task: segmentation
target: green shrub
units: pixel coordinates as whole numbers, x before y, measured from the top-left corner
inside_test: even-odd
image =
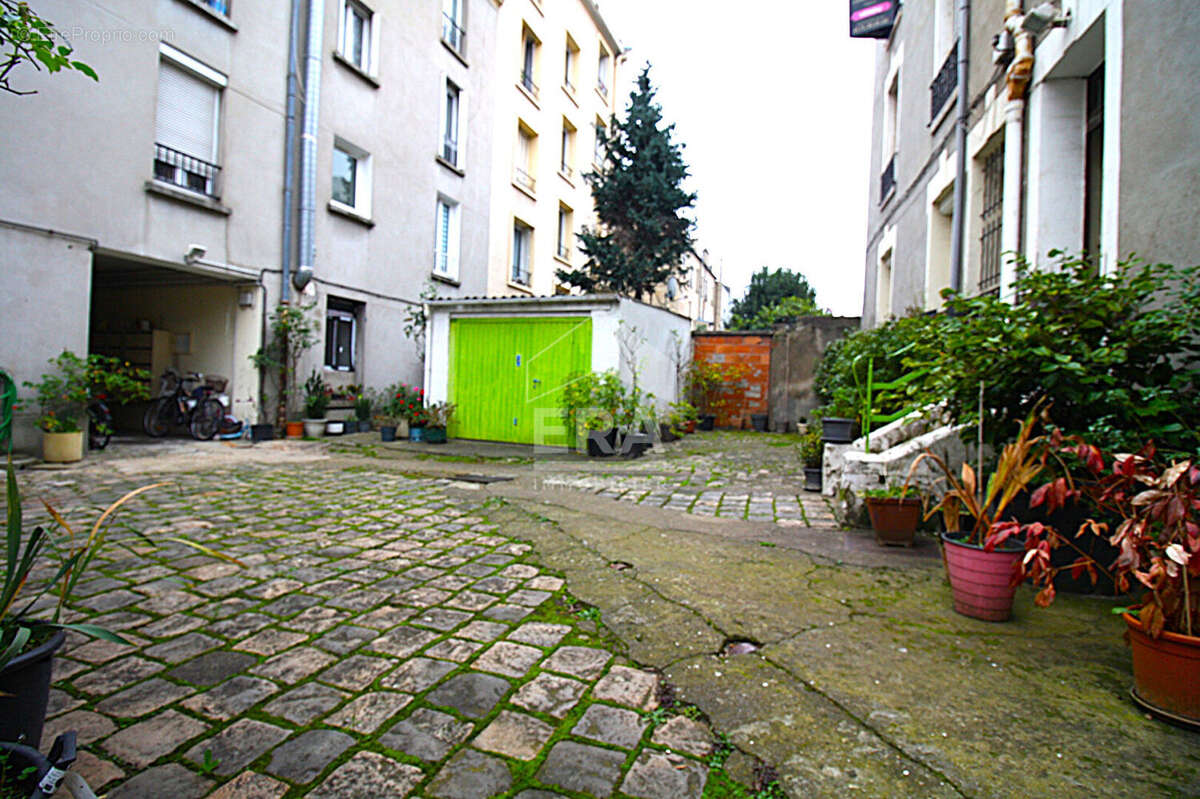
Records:
[[[1078,433],[1104,450],[1132,452],[1152,438],[1163,452],[1183,454],[1200,452],[1200,267],[1183,268],[1132,261],[1119,263],[1109,274],[1098,274],[1086,260],[1062,257],[1057,269],[1036,271],[1019,262],[1014,288],[1022,301],[1013,305],[992,297],[947,296],[947,313],[939,317],[940,351],[926,362],[932,369],[913,391],[916,402],[945,401],[955,421],[975,421],[982,381],[986,439],[993,444],[1008,440],[1041,397],[1050,400],[1050,419],[1066,433]]]

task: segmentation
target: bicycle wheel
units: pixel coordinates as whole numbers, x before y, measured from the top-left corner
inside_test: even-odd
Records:
[[[218,430],[224,414],[224,409],[221,403],[212,397],[201,401],[194,410],[189,425],[192,436],[197,440],[211,440]]]
[[[168,433],[174,416],[173,397],[161,397],[148,407],[143,420],[143,428],[145,433],[152,437],[162,437]]]
[[[112,416],[105,410],[98,407],[89,407],[88,412],[89,421],[88,432],[89,449],[104,450],[109,443],[112,433]]]

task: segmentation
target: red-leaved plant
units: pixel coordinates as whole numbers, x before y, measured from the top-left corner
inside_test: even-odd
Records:
[[[1165,631],[1191,635],[1200,625],[1200,530],[1200,466],[1191,459],[1166,465],[1157,460],[1153,443],[1146,444],[1138,453],[1114,455],[1109,471],[1099,450],[1078,438],[1052,433],[1045,443],[1061,453],[1072,452],[1081,462],[1086,478],[1077,482],[1068,475],[1051,480],[1032,493],[1030,508],[1043,506],[1051,513],[1071,501],[1084,500],[1093,506],[1099,515],[1121,519],[1109,536],[1109,523],[1088,518],[1071,538],[1040,522],[999,521],[992,525],[984,547],[991,549],[1012,537],[1024,537],[1025,555],[1014,568],[1014,584],[1029,578],[1041,588],[1034,601],[1043,608],[1051,604],[1056,596],[1052,578],[1065,569],[1077,578],[1086,572],[1095,584],[1098,569],[1109,575],[1120,592],[1129,592],[1135,579],[1148,589],[1135,608],[1144,632],[1156,639]],[[1071,540],[1089,532],[1104,536],[1120,551],[1113,564],[1101,564]],[[1056,567],[1051,565],[1051,551],[1066,544],[1080,555],[1073,563]]]

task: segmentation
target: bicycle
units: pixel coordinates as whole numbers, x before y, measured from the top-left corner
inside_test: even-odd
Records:
[[[143,420],[143,429],[150,437],[164,437],[174,425],[187,428],[195,440],[211,440],[217,432],[224,416],[224,406],[214,395],[224,389],[226,382],[223,378],[192,373],[182,376],[173,368],[168,368],[161,378],[160,396],[148,408]]]

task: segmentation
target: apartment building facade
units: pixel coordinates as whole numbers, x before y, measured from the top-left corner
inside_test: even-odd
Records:
[[[678,274],[656,289],[649,303],[672,311],[691,320],[693,328],[697,330],[719,330],[724,328],[724,317],[728,307],[730,289],[722,280],[722,269],[706,248],[698,251],[693,246],[683,256]]]
[[[568,293],[554,275],[558,269],[578,268],[584,261],[576,240],[576,231],[595,222],[591,194],[583,177],[602,158],[597,148],[598,134],[606,130],[618,108],[617,83],[623,60],[622,50],[593,0],[507,0],[500,9],[496,40],[496,126],[492,164],[491,240],[487,293],[494,296]]]
[[[957,141],[959,25],[953,0],[912,0],[902,6],[887,37],[877,47],[863,322],[868,328],[913,309],[927,311],[941,307],[941,290],[956,283],[964,293],[1011,296],[1015,253],[1042,268],[1053,262],[1049,251],[1084,252],[1104,271],[1132,253],[1150,260],[1191,264],[1200,250],[1200,231],[1188,210],[1200,203],[1200,132],[1195,111],[1200,54],[1192,44],[1200,31],[1200,19],[1184,0],[1148,4],[1129,0],[1068,0],[1040,4],[1010,0],[978,0],[969,4],[965,165],[959,178]],[[955,184],[961,179],[962,256],[954,268]]]
[[[292,7],[284,0],[258,3],[223,0],[132,0],[115,9],[103,3],[44,0],[36,10],[59,27],[80,58],[98,71],[99,84],[77,75],[25,71],[17,81],[38,94],[3,98],[0,215],[0,363],[20,380],[36,379],[60,350],[111,353],[159,372],[166,365],[229,377],[233,413],[252,421],[264,418],[261,378],[249,358],[263,343],[269,313],[281,299],[313,306],[321,339],[301,364],[302,375],[314,369],[332,383],[383,384],[421,379],[420,352],[401,332],[425,285],[438,279],[442,297],[487,291],[494,86],[492,71],[498,3],[488,0],[313,0]],[[16,446],[31,446],[33,409],[26,406],[18,420]]]

